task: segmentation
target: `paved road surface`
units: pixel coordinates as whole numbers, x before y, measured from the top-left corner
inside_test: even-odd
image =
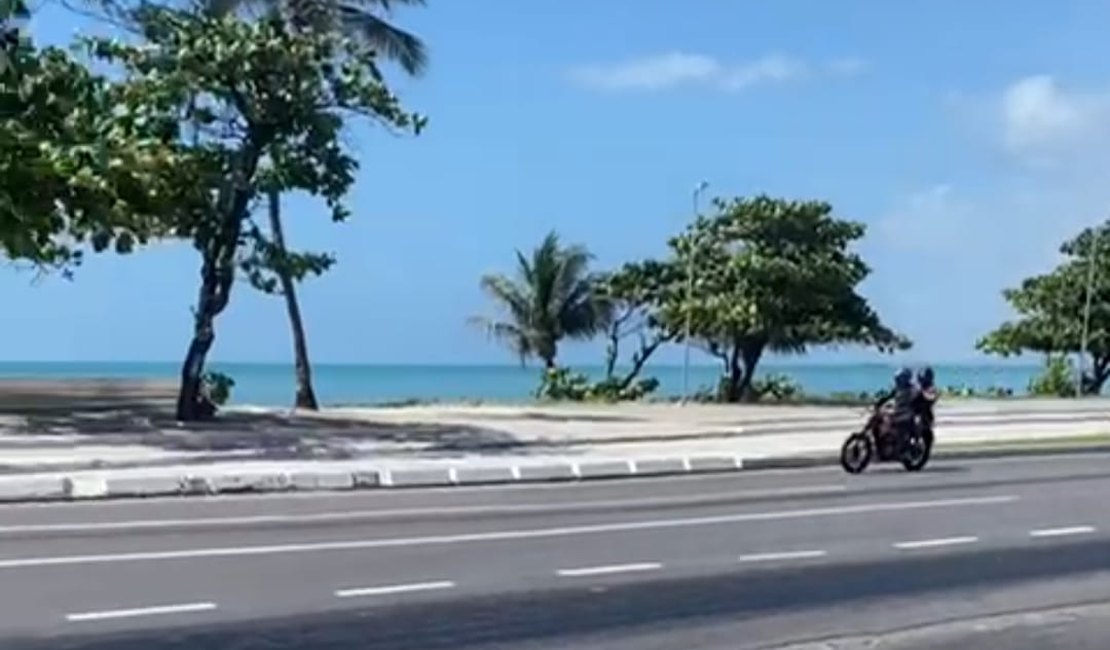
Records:
[[[757,648],[840,637],[879,634],[955,619],[1110,602],[1110,455],[939,464],[919,475],[883,469],[853,478],[834,470],[790,471],[571,485],[513,487],[7,507],[0,510],[0,647],[94,649],[488,648]],[[1021,618],[984,637],[974,625],[890,636],[887,648],[961,647],[1104,648],[1110,641],[1110,620],[1103,610],[1089,608],[1058,616],[1049,636],[1024,634]]]

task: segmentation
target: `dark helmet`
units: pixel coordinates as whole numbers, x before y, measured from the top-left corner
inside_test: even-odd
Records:
[[[931,366],[926,366],[919,371],[917,376],[919,385],[923,388],[931,388],[934,384],[935,380],[934,371]]]
[[[896,372],[894,376],[894,383],[895,387],[901,389],[910,387],[912,383],[913,377],[912,371],[908,368],[903,367]]]

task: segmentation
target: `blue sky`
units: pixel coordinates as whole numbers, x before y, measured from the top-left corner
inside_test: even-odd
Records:
[[[330,362],[500,362],[512,359],[465,323],[466,316],[489,311],[477,283],[481,273],[511,268],[513,248],[532,246],[551,228],[595,251],[599,267],[657,253],[689,217],[692,187],[705,178],[713,196],[765,193],[830,200],[839,214],[869,224],[862,250],[876,272],[863,288],[886,319],[918,342],[908,361],[974,359],[973,340],[1009,313],[998,292],[1024,276],[1051,267],[1059,240],[1110,211],[1110,66],[1110,4],[1100,0],[837,0],[686,0],[608,0],[590,3],[549,0],[430,0],[427,8],[402,11],[393,18],[428,40],[432,67],[423,79],[409,80],[389,71],[408,106],[431,116],[428,132],[416,139],[395,138],[369,128],[354,128],[348,137],[362,161],[351,223],[333,226],[310,201],[288,204],[289,237],[297,246],[334,252],[340,261],[332,272],[301,287],[313,358]],[[9,306],[0,317],[0,359],[177,360],[187,344],[199,260],[185,245],[160,244],[134,256],[92,258],[70,282],[1,271],[0,291]],[[240,284],[218,326],[216,359],[285,361],[290,348],[282,303]],[[39,8],[32,25],[38,40],[59,43],[90,24],[52,3]],[[598,346],[568,346],[566,361],[593,361]],[[864,352],[842,351],[815,355],[820,360],[872,358]],[[660,360],[680,359],[671,349]]]

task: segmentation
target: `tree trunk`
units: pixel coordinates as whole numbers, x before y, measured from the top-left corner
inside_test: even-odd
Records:
[[[1103,357],[1095,356],[1093,360],[1093,367],[1090,374],[1085,376],[1082,383],[1085,395],[1099,395],[1108,377],[1110,377],[1110,357]]]
[[[296,294],[296,287],[285,263],[286,252],[280,214],[280,193],[274,189],[268,195],[270,228],[274,246],[277,251],[279,263],[274,270],[279,279],[288,314],[292,335],[294,351],[296,384],[295,407],[301,409],[318,410],[318,404],[312,384],[309,358],[305,331]]]
[[[198,235],[197,244],[202,256],[201,283],[194,318],[194,331],[181,371],[181,381],[176,407],[176,416],[179,421],[193,421],[212,417],[215,408],[202,393],[202,379],[207,355],[215,339],[215,319],[227,306],[234,279],[235,267],[235,255],[238,248],[243,222],[253,193],[250,185],[258,165],[260,149],[249,146],[242,150],[238,167],[223,187],[217,200],[218,220],[212,232],[205,236]]]
[[[616,365],[619,357],[620,329],[620,321],[618,320],[611,325],[607,335],[608,340],[606,349],[605,374],[605,379],[611,379],[614,377]]]
[[[633,355],[631,370],[621,379],[620,388],[622,390],[627,389],[640,374],[649,357],[670,337],[662,336],[657,336],[649,343],[642,340],[639,351]]]
[[[215,336],[214,324],[216,316],[226,307],[235,267],[222,265],[220,260],[226,258],[222,251],[227,245],[215,243],[205,253],[205,259],[202,265],[202,281],[194,318],[194,331],[181,371],[181,382],[176,408],[176,418],[181,421],[193,421],[210,418],[215,410],[202,393],[202,380],[206,358],[212,346]]]
[[[743,371],[740,360],[740,344],[738,341],[733,344],[732,348],[727,357],[727,372],[723,395],[724,401],[728,403],[734,403],[739,402],[742,394],[744,378]]]
[[[755,370],[762,355],[765,345],[762,341],[749,339],[738,339],[733,342],[732,348],[727,358],[727,373],[722,393],[723,400],[731,404],[743,401],[754,401],[756,396],[752,390],[752,382]]]
[[[755,394],[752,388],[752,383],[754,379],[754,373],[765,347],[765,342],[756,340],[758,341],[747,341],[741,347],[741,358],[743,365],[744,378],[740,396],[743,401],[755,401],[760,396]]]

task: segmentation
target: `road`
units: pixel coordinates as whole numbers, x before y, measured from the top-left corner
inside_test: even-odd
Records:
[[[0,642],[2,648],[130,649],[457,648],[763,648],[823,641],[831,638],[885,635],[891,648],[1103,648],[1110,636],[1110,531],[1110,455],[1088,455],[942,463],[918,475],[881,467],[856,478],[831,469],[774,471],[559,485],[14,506],[0,508]],[[984,637],[988,619],[998,627]]]

